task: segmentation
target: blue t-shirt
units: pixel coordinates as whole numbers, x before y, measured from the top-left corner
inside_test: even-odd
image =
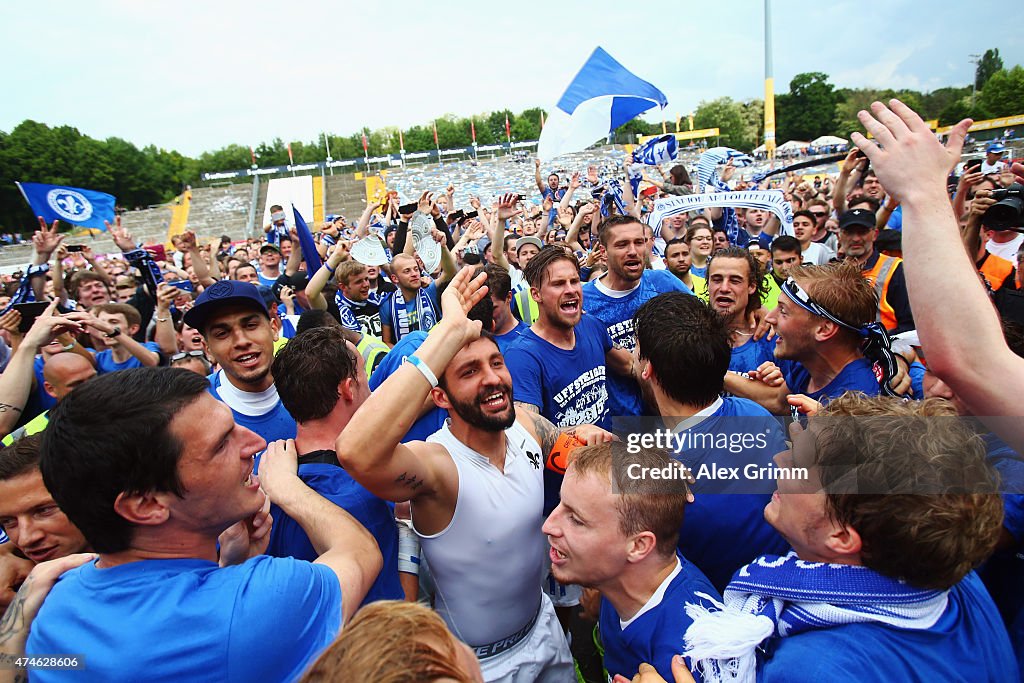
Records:
[[[798,361],[782,360],[777,362],[791,393],[804,394],[813,399],[821,401],[821,397],[828,399],[837,398],[847,391],[858,391],[870,396],[876,396],[880,394],[879,382],[874,373],[871,362],[864,358],[858,358],[845,366],[827,386],[815,392],[808,392],[807,388],[810,382],[810,374]]]
[[[570,352],[555,346],[528,329],[505,352],[505,361],[513,380],[513,400],[538,406],[540,414],[557,426],[573,426],[585,424],[595,424],[610,431],[611,421],[608,406],[605,357],[613,345],[604,323],[585,313],[575,328],[575,347]],[[544,473],[545,498],[544,515],[548,514],[558,505],[563,474],[545,466]]]
[[[398,555],[398,532],[392,508],[383,500],[375,496],[358,483],[339,464],[317,463],[299,464],[298,476],[308,486],[322,496],[347,511],[375,537],[383,558],[383,568],[366,595],[362,605],[378,600],[404,600],[404,592],[399,582],[397,563]],[[270,508],[273,521],[269,543],[266,554],[275,557],[292,557],[313,562],[319,556],[302,527],[275,504]]]
[[[694,502],[687,506],[678,546],[683,555],[697,566],[721,592],[737,570],[764,554],[786,555],[790,545],[764,519],[763,512],[776,488],[775,480],[748,477],[763,468],[773,466],[773,456],[788,449],[782,429],[777,419],[754,401],[738,397],[725,397],[712,415],[685,430],[690,438],[674,455],[695,475]],[[712,479],[716,468],[738,468],[739,479]]]
[[[667,270],[645,270],[635,288],[626,295],[619,297],[609,296],[598,287],[598,280],[590,281],[583,285],[583,310],[605,323],[608,333],[614,343],[631,352],[636,347],[636,338],[633,329],[633,316],[643,303],[660,294],[675,291],[693,294],[680,280]],[[639,387],[632,378],[611,374],[607,379],[609,395],[609,411],[612,416],[639,416],[645,414],[643,402]]]
[[[369,385],[371,391],[380,387],[384,381],[400,368],[406,357],[413,354],[427,338],[427,332],[415,331],[402,337],[386,355],[371,375]],[[435,406],[424,415],[418,418],[403,438],[401,443],[407,443],[411,441],[422,441],[442,428],[448,416],[447,411]]]
[[[254,432],[264,439],[268,444],[272,441],[294,439],[296,434],[296,421],[284,407],[279,398],[273,409],[263,415],[253,416],[242,414],[232,408],[233,417],[236,423]],[[210,392],[217,400],[222,400],[218,392],[221,382],[221,372],[217,372],[207,376],[210,383]],[[257,454],[256,459],[257,469],[261,454]]]
[[[96,364],[97,374],[103,374],[121,370],[143,367],[142,362],[134,356],[130,356],[127,360],[121,363],[115,362],[113,356],[113,349],[106,349],[96,353],[94,359]],[[160,354],[160,346],[154,342],[146,342],[142,344],[147,350]]]
[[[610,430],[605,358],[613,345],[604,323],[592,315],[584,314],[574,329],[576,346],[571,350],[564,350],[543,339],[530,329],[526,330],[509,346],[505,360],[513,379],[514,397],[516,401],[538,406],[541,414],[557,426],[573,426],[592,423]]]
[[[746,373],[756,369],[763,363],[767,361],[775,362],[774,352],[776,343],[775,339],[769,340],[765,338],[756,341],[751,337],[742,345],[732,348],[729,370],[735,372]]]
[[[278,280],[279,276],[270,277],[266,277],[261,270],[257,270],[257,274],[260,285],[271,288],[275,285]]]
[[[494,338],[502,354],[506,353],[508,348],[524,331],[529,329],[529,326],[518,320],[518,324],[510,331],[502,335],[495,335]]]
[[[33,623],[25,651],[32,654],[83,653],[88,672],[82,680],[168,682],[210,680],[245,683],[249,681],[289,681],[298,678],[308,663],[333,641],[340,628],[342,595],[338,578],[329,567],[293,559],[259,556],[237,566],[221,568],[214,562],[199,559],[143,560],[99,570],[93,561],[62,575],[50,592]],[[32,681],[68,681],[68,671],[33,670]]]
[[[720,601],[721,597],[698,568],[677,553],[681,569],[667,586],[659,601],[637,616],[623,629],[617,612],[607,599],[601,598],[599,625],[601,641],[604,648],[603,665],[609,679],[620,674],[630,680],[636,675],[641,663],[652,664],[667,681],[673,680],[671,672],[671,659],[682,651],[685,632],[692,622],[684,608],[686,604],[698,604],[713,611],[716,607],[706,598],[696,596],[698,592]]]
[[[439,302],[436,282],[431,282],[426,289],[426,294],[433,304],[436,314],[436,318],[430,326],[421,330],[421,322],[418,318],[417,305],[417,296],[405,302],[405,308],[410,332],[420,330],[426,332],[440,319],[441,310]],[[394,320],[392,313],[392,301],[400,289],[388,294],[380,303],[379,313],[381,326],[389,326],[392,330],[393,339],[396,343],[404,336]]]
[[[990,598],[976,575],[971,573],[950,590],[947,610],[931,628],[920,630],[901,629],[877,623],[856,623],[809,631],[785,638],[775,638],[768,643],[769,658],[759,653],[757,680],[761,683],[819,683],[823,681],[951,681],[1005,683],[1019,680],[1019,672],[1006,631]]]

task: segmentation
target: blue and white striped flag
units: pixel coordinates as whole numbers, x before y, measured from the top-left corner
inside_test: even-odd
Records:
[[[667,98],[659,89],[630,72],[598,46],[569,85],[547,120],[538,144],[538,157],[543,160],[550,160],[560,155],[583,150],[599,139],[607,136],[615,129],[655,106],[667,107]]]
[[[701,154],[697,166],[697,173],[700,190],[704,191],[708,184],[718,189],[727,189],[722,186],[716,169],[718,165],[733,161],[734,166],[743,167],[753,163],[753,158],[748,155],[728,147],[712,148]]]
[[[638,163],[646,165],[658,165],[676,159],[677,155],[677,140],[675,135],[669,134],[652,138],[633,150],[633,158]]]

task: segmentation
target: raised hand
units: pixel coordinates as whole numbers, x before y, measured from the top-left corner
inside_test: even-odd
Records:
[[[956,124],[949,133],[947,142],[944,146],[919,116],[899,100],[892,99],[888,107],[879,102],[872,103],[870,112],[860,111],[857,116],[866,129],[876,140],[871,140],[856,131],[852,136],[852,141],[869,159],[882,185],[902,203],[918,198],[931,199],[941,194],[945,200],[945,183],[950,171],[959,161],[965,137],[972,120],[965,119]]]
[[[46,261],[65,237],[58,233],[58,221],[55,221],[48,227],[45,221],[42,217],[38,217],[40,229],[35,232],[32,239],[34,248],[39,255],[46,256]]]
[[[437,207],[433,199],[433,193],[428,192],[424,192],[419,199],[417,204],[418,212],[426,214],[432,214]]]
[[[579,172],[577,171],[572,174],[570,178],[569,184],[570,190],[575,190],[581,187],[582,185]]]
[[[115,243],[124,254],[137,248],[136,244],[132,235],[127,230],[122,228],[121,217],[117,216],[113,226],[108,222],[104,222],[108,232]]]
[[[503,221],[522,214],[524,209],[515,207],[521,203],[517,194],[511,193],[500,196],[497,208],[499,221]]]
[[[486,285],[487,273],[480,273],[476,278],[472,277],[473,269],[465,268],[458,272],[449,283],[441,297],[442,317],[442,323],[452,328],[455,335],[461,333],[462,343],[467,343],[480,336],[482,325],[481,320],[473,321],[468,318],[468,313],[487,293],[488,289]]]

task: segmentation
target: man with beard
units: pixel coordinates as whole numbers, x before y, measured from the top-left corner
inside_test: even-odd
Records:
[[[573,662],[553,609],[540,588],[546,553],[541,527],[543,519],[543,464],[561,434],[548,420],[526,410],[517,414],[512,401],[512,380],[497,345],[489,335],[481,336],[481,324],[466,317],[469,310],[486,295],[485,273],[473,279],[468,268],[457,275],[442,296],[443,318],[414,355],[368,398],[337,439],[335,448],[339,461],[353,477],[378,497],[397,502],[410,500],[415,531],[421,538],[422,554],[435,579],[438,611],[454,634],[475,649],[487,681],[573,681]],[[428,391],[436,406],[449,410],[449,422],[425,442],[399,443],[419,413]],[[612,436],[589,425],[575,430],[577,439],[596,443]]]
[[[599,226],[598,237],[607,255],[608,271],[599,278],[586,283],[582,288],[584,309],[603,322],[613,343],[629,352],[636,345],[632,327],[632,317],[641,305],[658,294],[674,291],[690,293],[674,275],[664,270],[645,270],[645,258],[648,248],[644,224],[632,216],[622,215],[608,218]],[[632,377],[610,376],[608,380],[609,410],[611,416],[638,416],[643,414],[643,405],[638,386]]]
[[[682,283],[686,287],[700,298],[706,299],[707,293],[707,280],[691,273],[690,246],[683,237],[672,238],[666,245],[665,258],[666,269],[677,277]]]
[[[201,333],[206,342],[210,356],[221,369],[209,377],[211,395],[231,407],[235,422],[251,430],[268,442],[295,438],[296,423],[281,403],[271,374],[275,332],[264,300],[254,284],[225,280],[211,285],[197,298],[194,306],[184,314],[184,322]]]
[[[757,261],[748,249],[732,246],[713,254],[708,266],[708,289],[710,306],[722,317],[728,330],[732,352],[728,370],[733,372],[744,373],[755,370],[763,363],[774,359],[774,343],[765,338],[758,340],[753,337],[758,324],[754,318],[754,312],[761,308],[761,298],[764,293],[764,284]]]
[[[439,292],[455,272],[454,260],[446,246],[442,246],[442,264],[444,271],[440,277],[425,288],[421,287],[421,278],[420,267],[415,257],[405,253],[397,254],[391,262],[392,278],[397,287],[396,291],[388,295],[380,304],[380,317],[382,329],[381,337],[385,343],[392,346],[408,333],[418,330],[428,332],[438,321],[440,309],[438,302]]]

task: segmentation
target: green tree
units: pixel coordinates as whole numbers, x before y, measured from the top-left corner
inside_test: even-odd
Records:
[[[1024,112],[1024,67],[1017,65],[1008,71],[1004,69],[992,74],[978,98],[978,104],[986,113],[990,117],[998,117],[1019,114]]]
[[[976,66],[975,85],[976,89],[981,90],[985,87],[991,77],[1004,68],[1003,62],[999,54],[998,48],[986,50]]]
[[[828,82],[828,76],[822,72],[799,73],[791,80],[789,92],[776,98],[777,137],[780,143],[790,140],[809,140],[832,131],[834,127],[835,108],[839,99],[832,84]]]
[[[744,151],[749,151],[757,145],[753,144],[757,133],[751,134],[744,112],[743,105],[726,96],[710,101],[701,101],[694,113],[694,125],[695,129],[711,128],[716,127],[720,129],[720,141],[722,145],[735,148]]]

